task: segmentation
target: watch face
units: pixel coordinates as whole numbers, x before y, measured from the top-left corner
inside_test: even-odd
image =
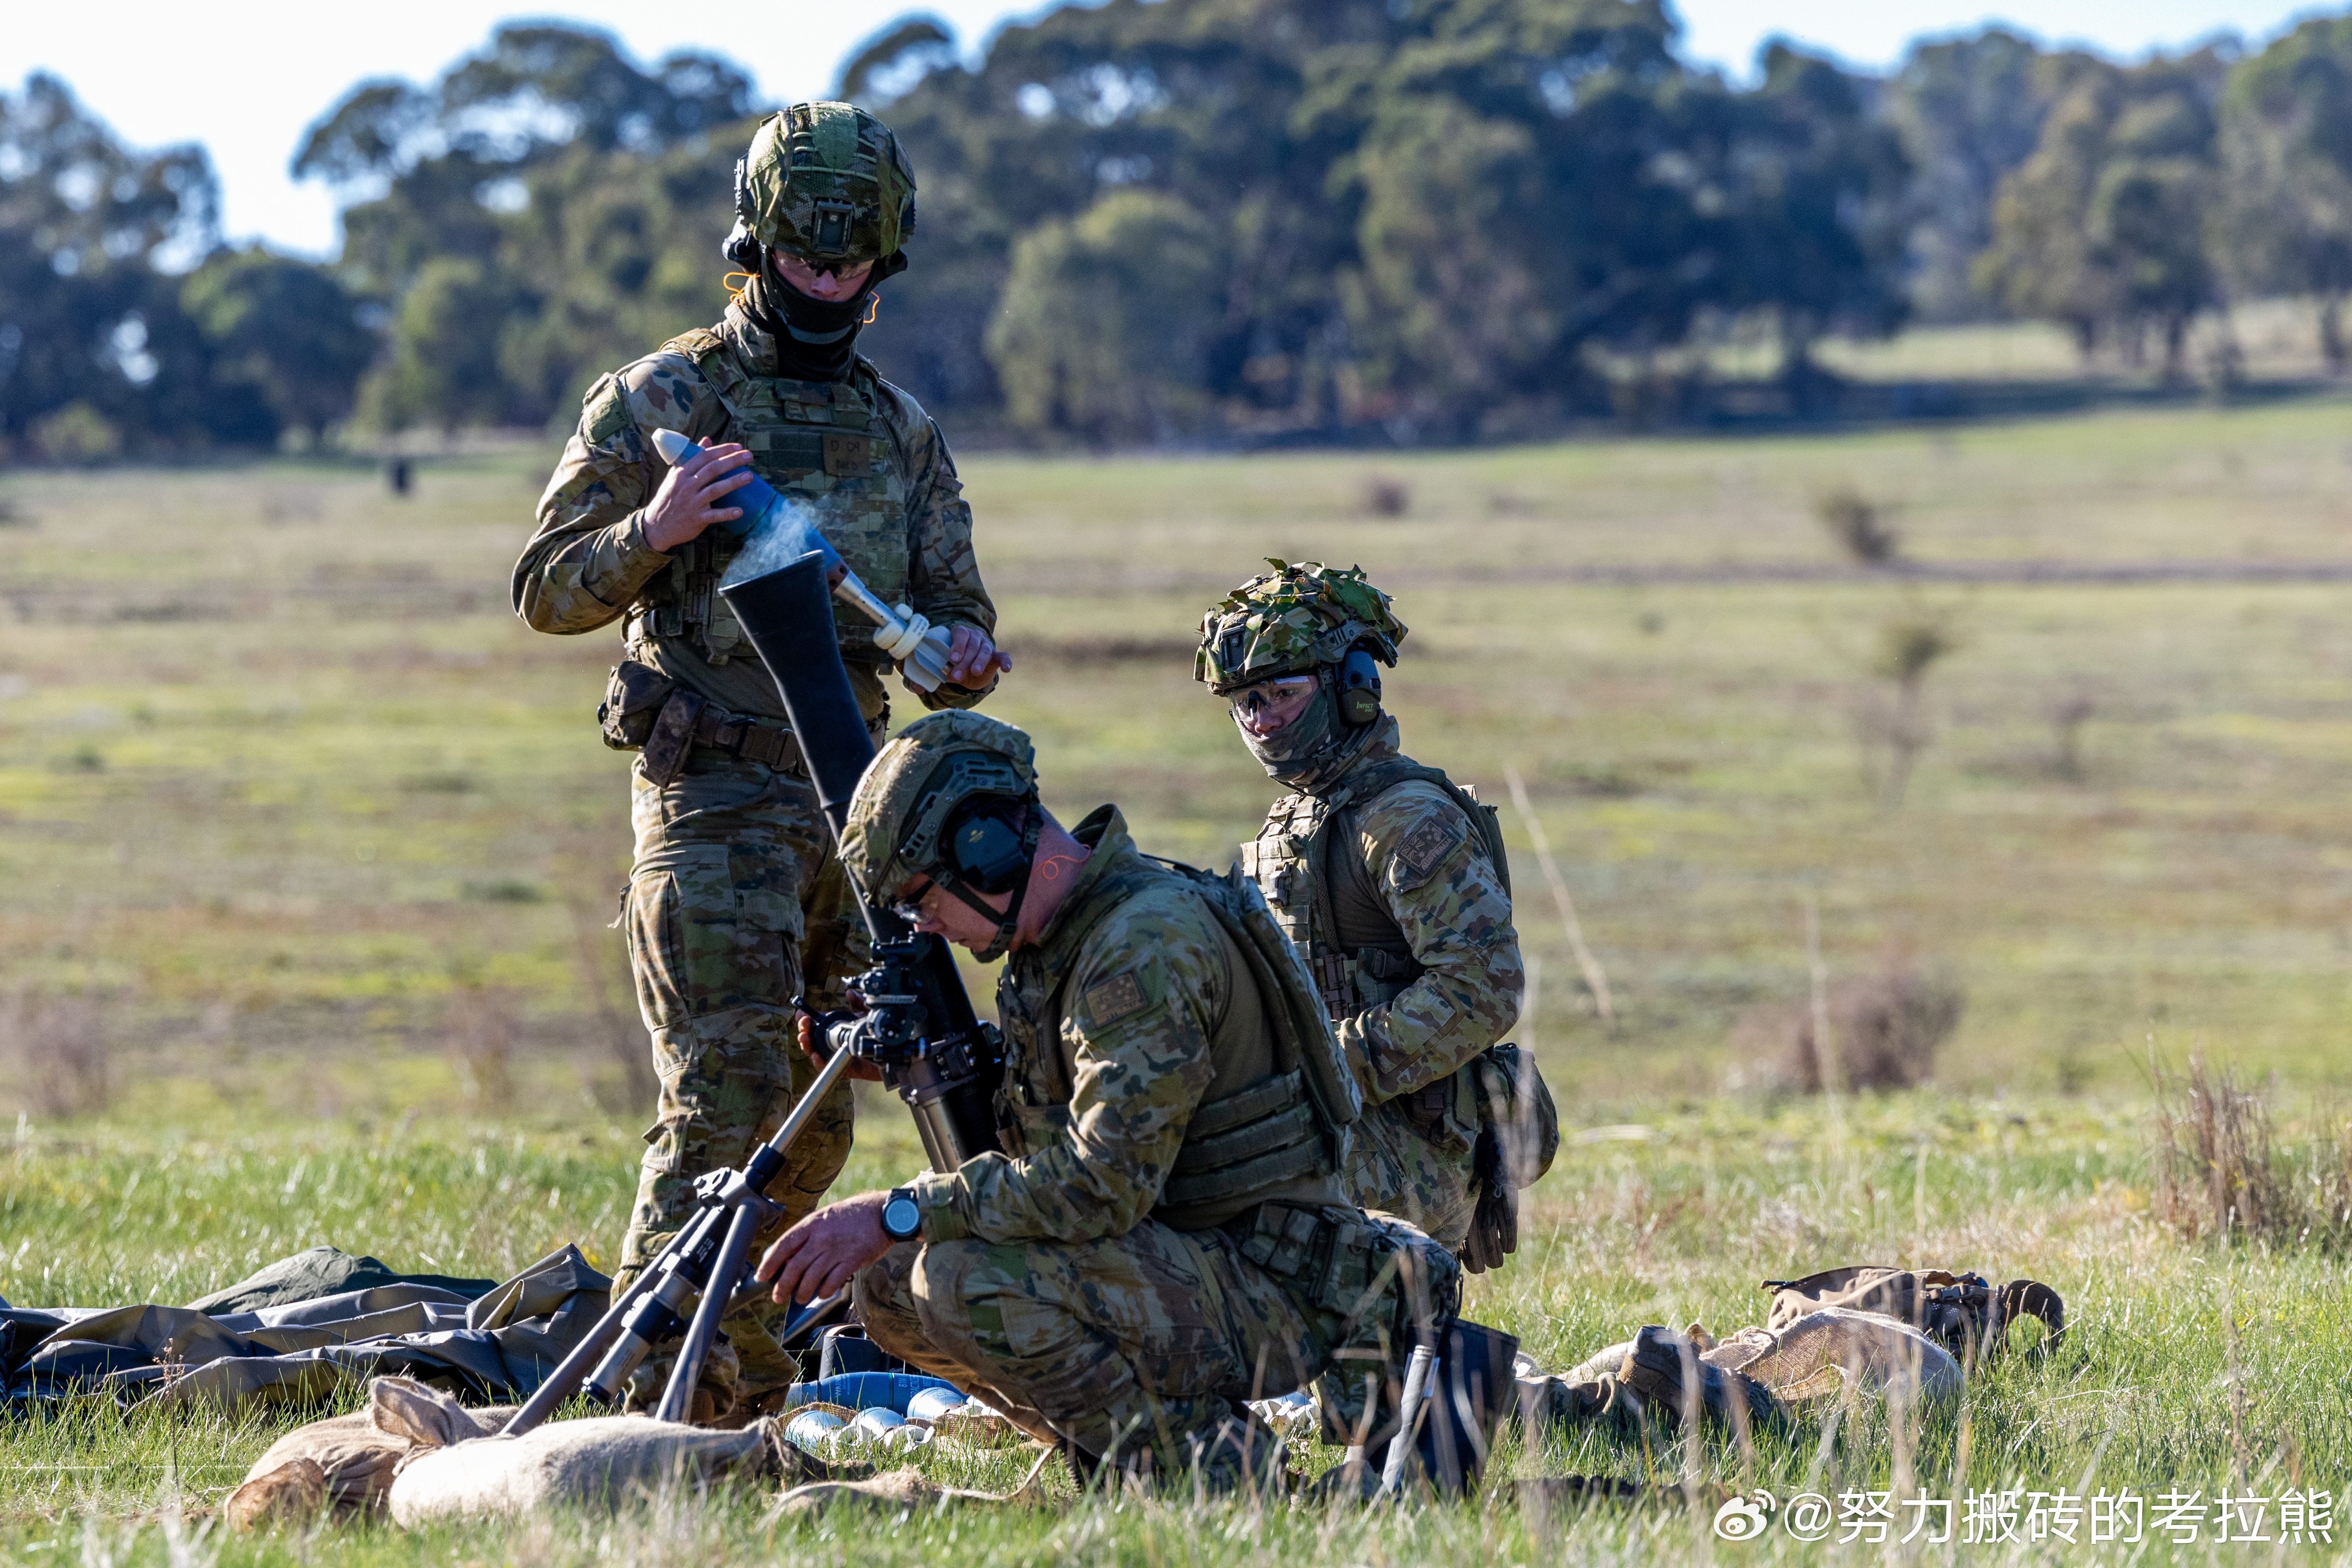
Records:
[[[920,1210],[911,1197],[895,1196],[886,1205],[882,1216],[882,1223],[887,1233],[899,1239],[910,1238],[920,1231]]]

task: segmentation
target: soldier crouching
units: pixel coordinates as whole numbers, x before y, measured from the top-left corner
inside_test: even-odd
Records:
[[[1531,1058],[1502,1038],[1517,1016],[1524,983],[1502,844],[1493,814],[1437,771],[1402,754],[1397,721],[1381,710],[1380,664],[1393,666],[1407,629],[1360,570],[1276,563],[1212,607],[1203,619],[1194,675],[1228,701],[1244,742],[1271,776],[1295,791],[1275,804],[1258,837],[1244,847],[1243,863],[1307,963],[1369,1107],[1346,1173],[1349,1197],[1369,1209],[1400,1215],[1458,1254],[1472,1271],[1496,1267],[1516,1246],[1516,1191],[1548,1167],[1558,1140],[1556,1112]]]
[[[917,722],[884,748],[858,784],[841,851],[858,885],[983,958],[1010,954],[998,991],[1007,1069],[998,1113],[1004,1151],[822,1209],[787,1232],[758,1266],[779,1300],[812,1299],[855,1279],[856,1310],[870,1336],[892,1353],[989,1399],[1034,1436],[1059,1445],[1082,1480],[1099,1472],[1224,1489],[1278,1480],[1283,1447],[1244,1402],[1314,1383],[1352,1345],[1382,1362],[1410,1331],[1402,1277],[1445,1299],[1458,1276],[1451,1258],[1406,1227],[1369,1218],[1341,1195],[1338,1166],[1359,1101],[1295,956],[1244,887],[1147,859],[1108,805],[1066,832],[1039,804],[1031,744],[1022,731],[971,713],[938,713]],[[1363,1394],[1344,1404],[1335,1389],[1336,1419],[1361,1418]]]

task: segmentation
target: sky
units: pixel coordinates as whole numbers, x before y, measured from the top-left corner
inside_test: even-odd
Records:
[[[574,0],[545,12],[476,0],[404,0],[390,11],[278,0],[231,0],[217,9],[174,0],[116,0],[98,15],[23,0],[0,29],[0,89],[12,90],[35,69],[57,74],[125,141],[146,147],[194,139],[209,149],[224,185],[224,232],[323,258],[340,244],[333,204],[321,185],[292,182],[287,166],[305,131],[361,79],[393,76],[425,83],[484,42],[501,19],[552,16],[608,29],[642,62],[686,47],[724,54],[751,73],[766,100],[783,101],[824,93],[851,49],[898,17],[918,8],[944,18],[969,50],[1003,22],[1036,15],[1036,0],[787,0],[698,7]],[[2053,43],[2085,44],[2122,57],[2181,47],[2225,30],[2259,43],[2308,8],[2277,0],[2050,0],[1987,10],[1981,0],[1676,0],[1688,57],[1744,75],[1762,40],[1781,35],[1864,68],[1893,64],[1914,37],[1963,32],[1994,20]]]

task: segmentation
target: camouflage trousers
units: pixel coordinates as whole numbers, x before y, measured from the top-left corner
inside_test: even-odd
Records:
[[[1357,1125],[1343,1182],[1349,1198],[1365,1209],[1402,1217],[1451,1252],[1459,1253],[1466,1239],[1476,1204],[1472,1189],[1472,1146],[1458,1136],[1449,1116],[1436,1128],[1434,1139],[1415,1125],[1401,1098],[1370,1107]]]
[[[809,973],[814,1004],[836,1003],[844,980],[864,965],[864,942],[846,881],[812,787],[794,775],[698,747],[686,773],[667,787],[653,787],[639,766],[633,774],[635,857],[624,918],[639,1005],[651,1037],[660,1095],[615,1283],[625,1287],[659,1251],[693,1211],[693,1181],[705,1172],[739,1164],[776,1129],[816,1073],[798,1047],[793,999]],[[770,1193],[785,1213],[758,1237],[760,1248],[815,1206],[844,1164],[853,1139],[850,1084],[841,1082],[796,1140]],[[764,1305],[728,1318],[723,1324],[741,1360],[744,1387],[761,1390],[796,1375],[770,1329],[788,1309]]]
[[[1150,1450],[1155,1464],[1179,1474],[1189,1461],[1189,1443],[1213,1436],[1243,1400],[1288,1392],[1312,1381],[1328,1366],[1340,1326],[1328,1313],[1304,1308],[1265,1271],[1243,1258],[1223,1231],[1181,1232],[1148,1218],[1124,1236],[1083,1242],[902,1244],[857,1275],[854,1305],[868,1334],[887,1352],[980,1395],[1035,1438],[1068,1440],[1095,1458]]]

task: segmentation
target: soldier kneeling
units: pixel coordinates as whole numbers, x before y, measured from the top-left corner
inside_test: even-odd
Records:
[[[998,1110],[1003,1151],[821,1209],[787,1232],[758,1266],[779,1299],[813,1299],[854,1279],[857,1316],[882,1348],[994,1404],[1034,1436],[1060,1446],[1082,1481],[1100,1471],[1219,1490],[1279,1482],[1283,1448],[1243,1402],[1325,1380],[1325,1410],[1339,1438],[1374,1436],[1414,1335],[1450,1327],[1459,1271],[1450,1257],[1410,1227],[1371,1218],[1342,1197],[1339,1174],[1361,1100],[1299,963],[1248,888],[1143,857],[1113,806],[1066,831],[1039,804],[1031,742],[1017,729],[966,712],[921,719],[884,748],[859,781],[841,847],[845,867],[868,895],[986,960],[1009,953],[998,994],[1008,1065]],[[1499,1373],[1478,1391],[1508,1390],[1507,1336],[1479,1353]]]

